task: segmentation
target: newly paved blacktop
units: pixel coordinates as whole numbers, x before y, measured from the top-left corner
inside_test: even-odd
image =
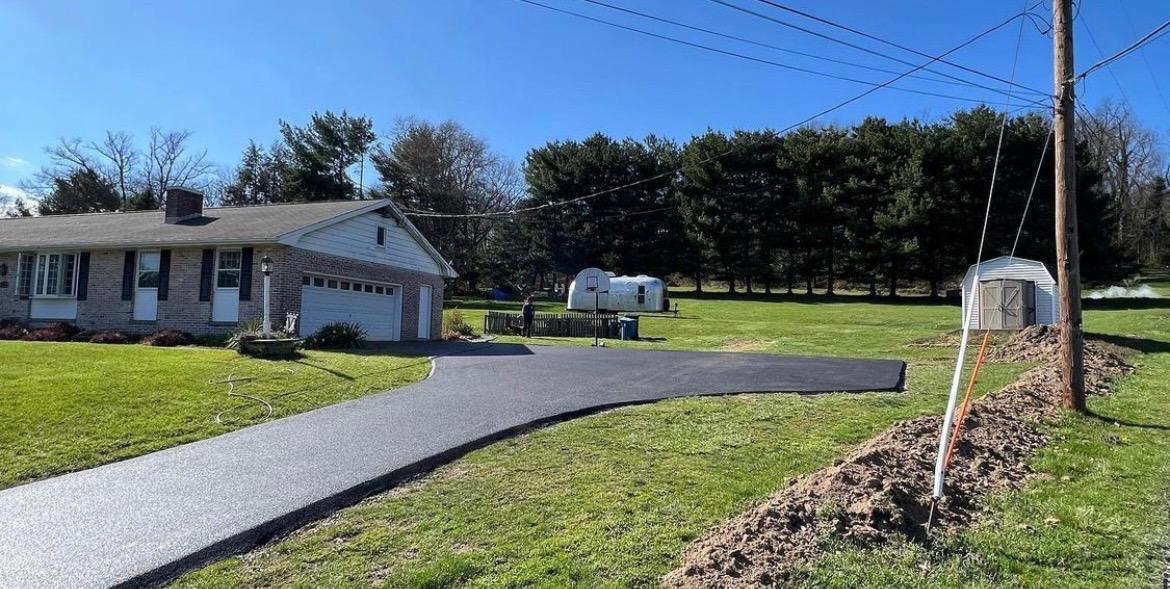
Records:
[[[737,353],[666,352],[489,344],[403,346],[402,351],[438,354],[433,375],[418,384],[243,429],[229,434],[88,470],[0,491],[0,587],[92,587],[155,584],[215,558],[241,551],[456,457],[469,450],[534,425],[614,406],[696,394],[898,390],[905,368],[901,361],[798,357]]]

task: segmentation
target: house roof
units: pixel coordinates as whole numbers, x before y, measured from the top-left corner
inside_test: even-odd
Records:
[[[81,249],[138,247],[224,245],[282,242],[284,238],[320,228],[360,214],[386,208],[388,213],[400,220],[408,231],[438,263],[445,276],[454,277],[455,271],[390,200],[347,200],[303,203],[211,208],[204,209],[201,217],[173,224],[165,224],[163,210],[152,211],[39,216],[7,219],[0,219],[0,251],[17,251],[52,248],[77,248]]]

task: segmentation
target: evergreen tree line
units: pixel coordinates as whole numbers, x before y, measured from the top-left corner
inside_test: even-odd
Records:
[[[524,290],[548,287],[591,265],[617,272],[688,276],[698,287],[711,280],[726,281],[731,291],[833,292],[842,285],[896,296],[900,284],[921,283],[936,297],[976,259],[1002,116],[982,106],[932,123],[909,119],[894,123],[874,116],[853,127],[809,127],[782,134],[771,130],[704,133],[681,145],[652,136],[643,141],[617,140],[598,133],[582,141],[555,141],[529,152],[524,170],[529,193],[516,204],[520,210],[544,206],[500,220],[490,240],[493,280]],[[1037,114],[1012,117],[1007,124],[990,218],[985,259],[1011,252],[1019,228],[1018,256],[1054,262],[1054,197],[1052,149],[1040,160],[1050,133],[1049,120]],[[1077,195],[1084,275],[1106,281],[1134,270],[1133,253],[1112,238],[1119,218],[1103,188],[1101,168],[1092,150],[1083,147],[1078,153]],[[592,198],[571,199],[630,184]],[[1027,199],[1035,179],[1037,184],[1030,206]]]

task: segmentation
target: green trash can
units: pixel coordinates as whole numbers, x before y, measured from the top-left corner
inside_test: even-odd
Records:
[[[638,317],[619,317],[620,331],[620,340],[634,340],[638,339]]]

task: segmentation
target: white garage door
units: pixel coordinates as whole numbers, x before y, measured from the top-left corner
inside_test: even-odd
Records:
[[[374,341],[399,341],[401,306],[401,287],[359,280],[332,277],[304,276],[303,281],[300,322],[300,334],[305,336],[313,333],[323,326],[334,322],[359,323],[366,332],[367,339]]]

